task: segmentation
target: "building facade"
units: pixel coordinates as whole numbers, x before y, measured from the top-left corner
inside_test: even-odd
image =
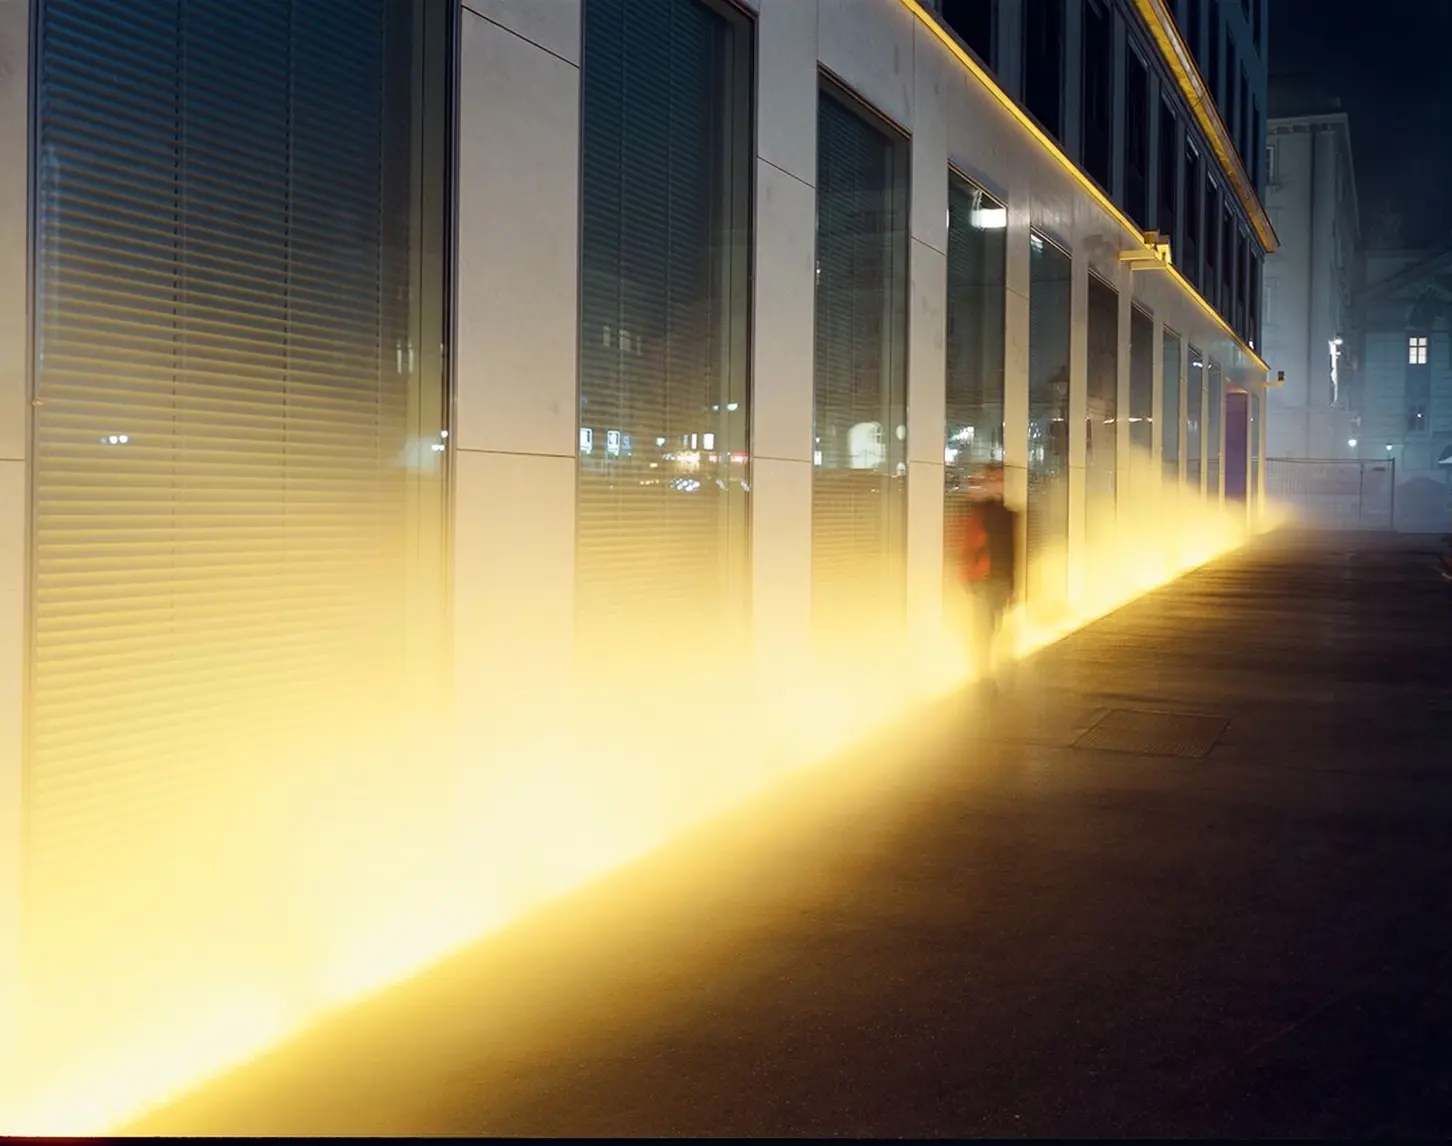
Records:
[[[1267,364],[1258,353],[1261,264],[1276,239],[1257,191],[1264,84],[1264,3],[1062,0],[920,3],[915,0],[308,0],[227,7],[47,0],[0,6],[1,124],[17,161],[0,173],[5,308],[0,547],[0,944],[11,1086],[99,1122],[272,1040],[309,1016],[646,847],[802,758],[794,744],[836,745],[910,675],[907,653],[945,630],[945,523],[977,464],[1003,463],[1009,499],[1026,514],[1026,608],[1044,625],[1194,557],[1169,541],[1257,511]],[[830,679],[816,726],[783,701]]]
[[[1366,255],[1366,281],[1356,300],[1357,324],[1362,331],[1363,351],[1356,457],[1373,460],[1390,460],[1395,465],[1395,524],[1400,531],[1445,533],[1452,524],[1449,484],[1452,479],[1452,252],[1441,249],[1388,249],[1370,249]]]
[[[1266,204],[1280,241],[1280,248],[1267,260],[1265,272],[1264,354],[1286,377],[1268,396],[1267,449],[1270,457],[1293,459],[1335,459],[1359,456],[1352,393],[1358,339],[1351,327],[1352,302],[1361,263],[1359,214],[1348,120],[1337,101],[1290,86],[1274,90],[1268,131]]]

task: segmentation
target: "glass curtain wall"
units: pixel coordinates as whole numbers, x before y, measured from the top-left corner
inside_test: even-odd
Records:
[[[1114,542],[1117,501],[1117,417],[1119,342],[1119,296],[1115,290],[1092,273],[1088,279],[1086,408],[1085,499],[1086,552],[1093,559],[1101,557]]]
[[[819,95],[815,329],[813,522],[812,529],[813,625],[820,636],[846,636],[880,624],[900,625],[905,604],[906,422],[906,340],[908,221],[908,151],[906,138],[849,95],[824,79]]]
[[[744,617],[749,483],[748,291],[751,169],[751,28],[724,8],[698,0],[591,0],[585,6],[582,81],[582,287],[581,292],[577,602],[581,656],[645,664],[693,640],[729,638]]]
[[[1071,310],[1071,256],[1037,232],[1030,236],[1029,377],[1029,427],[1026,525],[1027,596],[1031,608],[1052,608],[1063,601],[1067,592],[1069,465],[1069,365]]]
[[[1185,408],[1185,481],[1188,488],[1197,492],[1203,491],[1203,438],[1202,427],[1204,419],[1204,361],[1202,352],[1191,344],[1188,351],[1189,360]]]

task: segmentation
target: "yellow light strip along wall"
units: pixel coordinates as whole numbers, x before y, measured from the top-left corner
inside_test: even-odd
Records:
[[[1142,249],[1153,252],[1155,247],[1145,242],[1143,231],[1097,186],[1037,124],[976,60],[956,40],[918,0],[899,0],[958,60],[986,89],[1027,133],[1064,168],[1107,214],[1116,220]],[[1241,350],[1255,366],[1269,373],[1269,366],[1235,331],[1172,264],[1161,263],[1162,267]]]
[[[1135,5],[1151,34],[1162,57],[1169,67],[1182,94],[1214,151],[1223,171],[1231,177],[1240,203],[1267,252],[1271,253],[1278,248],[1278,238],[1212,98],[1164,0],[1134,0]]]

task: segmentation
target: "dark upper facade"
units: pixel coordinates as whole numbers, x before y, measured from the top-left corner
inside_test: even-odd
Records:
[[[942,21],[1093,182],[1142,230],[1158,232],[1171,246],[1173,262],[1208,303],[1253,347],[1260,341],[1260,304],[1263,258],[1277,244],[1260,196],[1265,181],[1267,0],[925,0]]]

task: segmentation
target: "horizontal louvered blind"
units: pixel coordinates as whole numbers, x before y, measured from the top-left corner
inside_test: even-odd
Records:
[[[1202,488],[1204,441],[1202,426],[1204,418],[1204,359],[1201,351],[1191,345],[1188,350],[1189,358],[1189,368],[1186,387],[1185,432],[1186,467],[1186,484],[1190,489],[1198,491]]]
[[[733,562],[741,560],[749,479],[744,359],[733,330],[745,305],[745,279],[734,246],[732,210],[747,156],[736,154],[735,116],[739,113],[738,25],[696,0],[590,0],[585,6],[582,86],[583,212],[577,606],[584,647],[611,637],[612,654],[657,654],[663,639],[680,648],[687,628],[702,635],[717,630],[732,604]]]
[[[1068,434],[1070,321],[1071,292],[1069,255],[1036,234],[1031,241],[1029,316],[1029,410],[1030,428],[1025,548],[1031,587],[1051,599],[1060,598],[1068,583],[1057,584],[1057,571],[1063,570],[1068,537],[1069,444]]]
[[[286,796],[318,781],[345,790],[350,781],[325,766],[387,736],[404,660],[406,493],[409,422],[409,6],[380,0],[250,0],[243,4],[116,0],[44,0],[39,35],[33,658],[27,785],[27,936],[41,982],[39,1022],[79,1015],[98,1041],[152,1020],[202,983],[235,979],[298,870],[295,849]],[[252,859],[276,852],[271,891]]]
[[[901,141],[826,90],[819,96],[814,399],[814,456],[812,550],[814,623],[825,633],[852,621],[894,623],[900,616],[904,592],[902,552],[906,486],[905,350],[906,254]]]

